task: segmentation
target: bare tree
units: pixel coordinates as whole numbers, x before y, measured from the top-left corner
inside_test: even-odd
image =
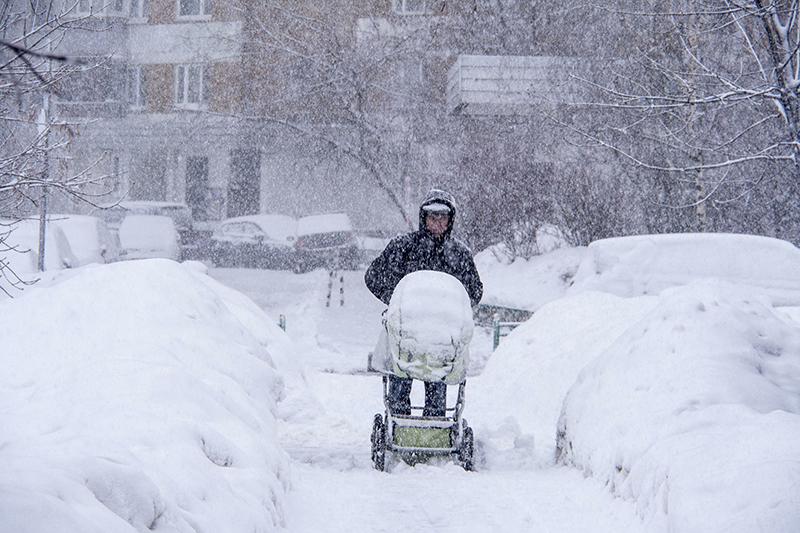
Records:
[[[728,231],[734,229],[785,235],[788,225],[794,242],[800,240],[800,227],[788,206],[797,199],[781,195],[766,195],[758,190],[794,191],[800,174],[800,103],[797,96],[800,83],[800,7],[797,2],[777,0],[712,0],[702,3],[679,0],[653,0],[642,2],[596,2],[572,13],[590,13],[590,18],[604,20],[606,29],[599,42],[598,32],[590,33],[585,46],[594,48],[593,62],[584,61],[572,78],[585,89],[583,101],[570,103],[570,118],[556,117],[557,122],[591,146],[609,150],[631,167],[641,186],[652,191],[651,229],[666,218],[673,221],[667,224],[677,231]],[[753,211],[754,202],[773,203],[772,228],[763,227],[765,206]],[[743,223],[741,217],[753,216],[753,224]]]
[[[0,9],[0,211],[5,217],[19,212],[27,202],[36,203],[40,196],[40,190],[46,187],[57,188],[69,194],[79,195],[87,180],[85,174],[56,177],[42,168],[49,154],[60,151],[69,143],[72,132],[65,123],[58,124],[51,116],[47,116],[50,98],[57,93],[59,83],[68,76],[85,67],[75,59],[59,53],[59,45],[66,32],[78,29],[89,17],[73,14],[76,3],[61,10],[53,2],[40,0],[32,2],[6,2]]]
[[[90,67],[59,52],[60,44],[67,33],[81,28],[90,17],[75,14],[76,1],[63,3],[49,0],[33,0],[28,2],[4,2],[0,8],[0,218],[13,219],[30,214],[32,209],[39,208],[42,214],[48,190],[57,190],[71,196],[91,201],[91,196],[85,187],[103,178],[91,177],[87,170],[71,174],[64,173],[54,162],[54,154],[64,153],[75,134],[74,128],[65,122],[56,120],[51,111],[50,100],[58,92],[59,84],[76,72]],[[5,262],[0,262],[0,275],[12,286],[18,286],[21,280],[10,270]],[[40,249],[40,267],[43,260],[44,224],[41,224]],[[0,244],[5,252],[10,250],[3,243],[9,227],[5,226],[0,234]]]
[[[410,221],[405,190],[409,175],[417,176],[425,142],[430,136],[429,120],[440,111],[434,109],[425,72],[426,52],[432,38],[429,27],[387,29],[385,21],[370,19],[369,10],[361,20],[352,17],[353,10],[339,9],[337,4],[322,0],[304,2],[274,0],[247,7],[246,30],[249,37],[244,54],[249,58],[246,84],[252,84],[251,94],[267,94],[267,98],[244,98],[249,104],[248,114],[255,120],[284,126],[291,132],[313,141],[309,146],[318,149],[318,158],[344,157],[357,164],[405,218]]]

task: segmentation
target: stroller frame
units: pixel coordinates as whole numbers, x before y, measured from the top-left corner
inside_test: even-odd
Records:
[[[455,455],[457,463],[468,471],[474,470],[473,454],[474,450],[474,438],[472,429],[462,417],[464,406],[466,381],[461,381],[458,385],[458,392],[455,406],[445,408],[445,416],[426,416],[422,414],[424,408],[419,406],[411,406],[411,415],[404,415],[393,413],[389,401],[389,376],[383,374],[383,400],[385,408],[384,414],[375,414],[371,438],[372,448],[372,460],[376,470],[385,471],[388,466],[386,459],[388,455],[396,455],[409,464],[423,462],[433,456],[442,456]]]

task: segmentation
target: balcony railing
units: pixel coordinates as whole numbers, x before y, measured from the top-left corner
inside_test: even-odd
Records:
[[[128,110],[126,103],[119,101],[87,102],[77,101],[62,101],[55,103],[56,110],[59,115],[65,117],[98,118],[120,118],[126,114]]]

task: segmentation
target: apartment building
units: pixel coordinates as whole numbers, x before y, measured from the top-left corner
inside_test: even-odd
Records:
[[[88,169],[95,174],[108,176],[109,194],[101,201],[108,204],[119,199],[184,201],[191,207],[196,221],[224,218],[228,203],[243,212],[258,212],[260,191],[256,150],[243,143],[239,130],[240,80],[242,37],[242,15],[235,3],[206,0],[81,0],[74,5],[64,4],[66,16],[93,17],[78,29],[65,32],[59,52],[86,60],[84,70],[65,79],[54,101],[53,115],[74,125],[76,136],[68,159],[72,172]]]
[[[53,102],[53,117],[70,123],[76,134],[65,164],[72,172],[85,171],[108,178],[100,203],[112,203],[118,199],[184,201],[199,222],[258,212],[282,212],[295,215],[344,209],[362,227],[395,211],[380,175],[383,171],[396,172],[385,181],[405,181],[405,189],[395,192],[409,208],[447,164],[448,139],[425,138],[416,130],[423,121],[451,120],[446,103],[447,73],[460,53],[477,50],[463,28],[470,6],[443,0],[341,0],[335,12],[316,0],[282,2],[287,19],[277,22],[273,4],[252,0],[60,0],[66,16],[92,17],[77,30],[66,31],[57,51],[88,60],[81,73],[65,78]],[[349,68],[384,69],[374,75],[359,73],[368,82],[357,104],[347,99],[363,79],[338,93],[329,86]],[[357,138],[376,123],[366,119],[363,132],[352,128],[352,106],[363,116],[387,115],[384,136]],[[343,56],[334,66],[342,71],[319,80],[322,54]],[[369,153],[392,151],[391,167],[376,168]],[[399,48],[395,57],[374,43],[392,41]],[[366,62],[372,52],[388,54],[385,61]],[[304,135],[324,122],[326,135]],[[324,27],[304,23],[304,16],[324,21]],[[269,23],[280,24],[280,36],[270,29]],[[324,90],[304,92],[318,82]],[[347,149],[331,148],[339,140]],[[395,227],[403,221],[389,216]]]

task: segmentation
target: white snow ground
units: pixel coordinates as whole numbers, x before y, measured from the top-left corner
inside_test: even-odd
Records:
[[[389,475],[371,470],[368,439],[373,414],[382,411],[380,378],[363,372],[376,339],[383,305],[365,290],[359,271],[344,274],[344,305],[340,307],[338,283],[327,308],[328,274],[218,269],[205,276],[202,265],[156,260],[87,267],[54,273],[16,299],[0,302],[0,318],[4,326],[0,399],[0,532],[183,531],[215,532],[440,531],[662,532],[795,531],[800,520],[800,280],[800,251],[773,240],[738,236],[683,236],[626,238],[503,265],[482,254],[476,259],[486,285],[486,303],[537,309],[536,315],[509,335],[492,355],[489,331],[475,329],[465,414],[478,440],[479,472],[467,473],[450,463],[395,467]],[[276,326],[280,313],[286,316],[286,335]]]

